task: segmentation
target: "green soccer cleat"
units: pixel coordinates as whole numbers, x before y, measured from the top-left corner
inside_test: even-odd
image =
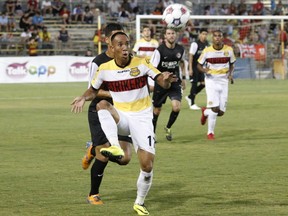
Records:
[[[164,129],[166,134],[166,138],[168,141],[172,141],[172,133],[170,128],[165,127]]]
[[[102,148],[100,151],[100,152],[103,156],[108,157],[111,161],[120,160],[124,155],[124,151],[119,147],[115,146],[111,146],[107,148]]]
[[[147,209],[144,204],[142,205],[138,204],[134,204],[133,208],[137,213],[139,215],[149,215],[149,213]]]

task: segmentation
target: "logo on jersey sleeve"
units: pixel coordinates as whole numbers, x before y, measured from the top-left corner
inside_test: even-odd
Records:
[[[139,75],[140,74],[140,70],[136,67],[135,68],[131,68],[130,73],[131,76],[135,77]]]

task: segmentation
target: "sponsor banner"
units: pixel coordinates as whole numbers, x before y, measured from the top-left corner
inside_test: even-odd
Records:
[[[65,56],[39,56],[35,57],[0,57],[0,83],[38,83],[61,82],[79,82],[88,81],[88,76],[91,62],[93,59],[93,57],[66,56]]]
[[[240,57],[243,58],[253,58],[257,61],[265,61],[266,59],[266,50],[264,45],[262,44],[250,44],[252,45],[246,44],[238,44],[240,51]]]

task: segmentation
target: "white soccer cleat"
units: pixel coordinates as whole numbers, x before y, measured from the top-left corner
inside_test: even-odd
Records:
[[[194,103],[191,107],[190,105],[190,109],[193,110],[201,110],[201,108],[195,104]]]

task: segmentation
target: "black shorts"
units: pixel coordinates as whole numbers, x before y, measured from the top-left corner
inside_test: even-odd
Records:
[[[192,78],[190,75],[190,80],[193,79],[192,83],[204,82],[205,78],[205,77],[204,73],[198,71],[198,69],[194,68],[193,69],[193,74]]]
[[[152,98],[154,107],[158,108],[162,107],[162,105],[166,103],[167,96],[168,98],[169,96],[170,100],[176,100],[181,101],[182,97],[182,88],[180,83],[173,83],[169,89],[164,89],[156,83],[155,83],[153,96]]]
[[[89,111],[88,114],[89,127],[90,127],[91,138],[93,145],[93,146],[97,146],[102,145],[108,142],[108,140],[105,135],[101,127],[100,121],[99,120],[98,113],[95,111]],[[125,136],[121,136],[119,135],[118,137],[119,141],[125,141],[131,143],[132,143],[132,141],[131,137]]]

